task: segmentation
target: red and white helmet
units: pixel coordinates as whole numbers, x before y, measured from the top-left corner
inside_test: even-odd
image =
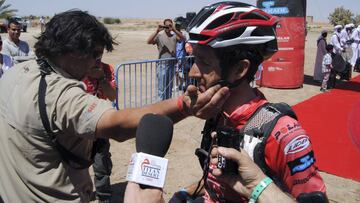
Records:
[[[193,44],[208,45],[214,48],[222,48],[237,45],[259,45],[259,53],[265,58],[269,57],[278,50],[275,28],[278,21],[278,18],[267,13],[251,5],[238,2],[230,2],[219,2],[203,8],[194,18],[190,23],[187,29],[189,33],[190,38],[188,42]]]

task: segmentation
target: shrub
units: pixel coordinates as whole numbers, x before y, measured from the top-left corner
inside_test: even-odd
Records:
[[[105,17],[103,20],[104,23],[107,24],[117,24],[121,23],[121,20],[119,18],[115,18]]]

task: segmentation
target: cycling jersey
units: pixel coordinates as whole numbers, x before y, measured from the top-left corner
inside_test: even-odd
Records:
[[[283,116],[277,122],[266,142],[265,149],[265,161],[272,175],[277,178],[277,180],[280,184],[278,186],[296,198],[299,194],[317,191],[325,193],[326,190],[325,185],[319,173],[315,164],[315,158],[309,137],[297,120],[288,116]],[[257,97],[245,104],[241,106],[229,115],[226,115],[226,125],[240,129],[244,127],[244,126],[257,109],[267,103],[267,101],[260,91],[256,91]],[[240,197],[232,193],[227,194],[229,189],[225,190],[216,182],[216,178],[209,173],[207,181],[208,185],[220,198],[224,197],[228,200],[232,200],[238,202],[248,202],[244,197]],[[205,198],[204,196],[205,202],[218,202],[218,201],[211,199],[208,191],[206,189]],[[251,151],[246,151],[250,154],[254,153]],[[247,150],[246,145],[243,149]],[[212,168],[216,166],[209,166]]]

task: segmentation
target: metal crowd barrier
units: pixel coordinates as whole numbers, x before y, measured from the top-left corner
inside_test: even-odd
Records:
[[[188,74],[187,74],[191,67],[193,62],[193,56],[188,56],[182,60],[174,58],[161,59],[155,60],[148,60],[125,63],[116,66],[116,90],[117,94],[116,101],[116,105],[117,109],[131,108],[144,106],[162,100],[178,96],[186,89],[187,85],[194,82],[193,80],[189,79]],[[158,90],[159,85],[163,87],[162,89]],[[158,79],[160,75],[162,75],[162,79]]]

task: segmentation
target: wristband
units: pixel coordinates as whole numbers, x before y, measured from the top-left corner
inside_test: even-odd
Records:
[[[273,182],[273,180],[268,177],[265,178],[253,189],[250,200],[249,199],[249,203],[255,203],[265,188]]]
[[[183,100],[184,96],[179,96],[177,100],[177,105],[178,109],[181,113],[183,115],[187,117],[189,115],[185,112],[184,107]]]

